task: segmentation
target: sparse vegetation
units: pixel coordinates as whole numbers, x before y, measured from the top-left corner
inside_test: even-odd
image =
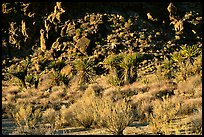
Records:
[[[99,103],[97,106],[97,114],[99,117],[99,124],[106,127],[108,131],[116,135],[123,135],[123,131],[132,121],[133,116],[132,113],[131,107],[129,103],[128,103],[126,99],[121,100],[116,102],[114,102],[109,98],[103,98],[100,103],[100,100]]]
[[[202,8],[201,3],[182,2],[168,3],[123,3],[79,3],[53,2],[49,3],[23,2],[14,2],[10,3],[2,2],[2,120],[2,134],[23,135],[100,134],[126,135],[130,134],[181,135],[188,134],[202,135],[202,129],[202,26]],[[6,120],[12,120],[16,125],[15,130],[6,126]]]

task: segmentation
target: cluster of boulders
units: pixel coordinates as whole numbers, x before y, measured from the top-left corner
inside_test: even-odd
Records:
[[[26,73],[23,73],[28,80],[37,87],[40,87],[40,82],[44,74],[48,74],[57,68],[62,75],[70,75],[74,68],[73,63],[78,59],[82,57],[89,57],[94,58],[95,68],[96,72],[100,70],[97,74],[101,74],[105,73],[102,65],[105,58],[113,54],[137,52],[143,55],[143,57],[138,66],[139,76],[145,74],[154,72],[156,64],[157,64],[177,49],[177,45],[180,44],[189,42],[189,36],[191,40],[189,44],[194,44],[201,42],[202,29],[201,31],[202,15],[199,11],[191,11],[193,8],[187,8],[189,3],[186,3],[186,8],[176,7],[178,3],[163,4],[159,4],[165,12],[166,17],[161,19],[157,12],[156,12],[152,12],[153,7],[156,11],[160,8],[155,9],[156,7],[149,4],[139,3],[139,4],[143,5],[144,12],[134,11],[132,9],[124,14],[124,12],[107,11],[107,13],[87,13],[81,17],[73,17],[68,18],[69,14],[66,19],[66,14],[69,12],[66,3],[57,2],[50,5],[45,5],[45,13],[42,12],[35,9],[34,5],[39,6],[39,4],[33,3],[27,3],[22,2],[18,3],[3,3],[2,8],[4,20],[2,25],[3,33],[2,41],[3,59],[3,75],[9,72],[13,75],[26,70]],[[19,63],[21,64],[21,62],[27,62],[28,65],[24,65],[25,69],[16,69]],[[15,18],[16,13],[20,13],[20,18]],[[15,65],[15,61],[20,58],[20,60]],[[56,65],[54,68],[52,64]],[[191,6],[195,6],[193,3]]]

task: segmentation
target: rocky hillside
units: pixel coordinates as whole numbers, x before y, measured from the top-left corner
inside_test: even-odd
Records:
[[[60,110],[62,104],[68,106],[75,103],[77,98],[82,97],[83,92],[78,93],[73,91],[85,91],[90,85],[95,84],[101,86],[100,90],[94,89],[99,94],[106,94],[106,89],[113,87],[118,87],[121,89],[136,82],[142,82],[146,84],[149,82],[148,76],[154,76],[162,80],[166,79],[175,85],[186,80],[190,77],[197,75],[201,76],[202,70],[202,8],[201,3],[195,2],[155,3],[135,2],[131,3],[125,2],[112,2],[108,3],[102,2],[95,3],[49,2],[37,3],[39,2],[13,2],[9,3],[2,3],[2,79],[3,99],[8,106],[2,108],[4,113],[8,113],[9,107],[13,107],[12,100],[16,103],[26,101],[44,109],[53,107],[56,110]],[[29,94],[36,95],[38,99],[23,100],[24,93]],[[175,95],[174,91],[175,87],[169,91],[164,95]],[[14,95],[8,97],[6,94],[10,93]],[[59,102],[54,99],[61,97]],[[133,91],[130,96],[136,95]],[[16,88],[10,90],[9,87]]]
[[[46,67],[47,67],[55,61],[63,62],[60,67],[61,68],[71,63],[80,57],[93,57],[95,66],[97,66],[94,71],[98,71],[97,74],[101,74],[105,73],[102,65],[98,65],[109,55],[114,54],[136,52],[143,55],[139,68],[149,65],[151,69],[148,71],[153,71],[154,69],[153,64],[158,63],[166,57],[169,58],[170,54],[174,52],[182,44],[194,45],[197,44],[199,48],[200,46],[202,31],[201,27],[202,19],[201,4],[191,3],[175,3],[175,7],[174,5],[168,7],[168,3],[113,3],[46,3],[42,4],[38,3],[13,2],[15,3],[3,3],[2,6],[3,17],[2,30],[2,44],[3,72],[5,72],[7,68],[14,66],[23,61],[29,61],[29,65],[27,69],[27,73],[34,76],[44,71]],[[162,11],[162,17],[160,14]]]

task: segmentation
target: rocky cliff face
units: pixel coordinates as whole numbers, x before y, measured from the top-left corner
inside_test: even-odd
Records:
[[[202,8],[200,3],[181,2],[171,3],[153,3],[135,2],[131,3],[125,2],[113,2],[107,3],[103,2],[95,3],[89,3],[53,2],[49,3],[25,2],[15,2],[11,3],[2,3],[2,49],[3,69],[5,69],[11,65],[17,60],[27,59],[31,61],[31,68],[34,72],[29,73],[38,73],[45,70],[46,66],[58,59],[66,61],[65,65],[80,57],[95,57],[95,65],[102,61],[108,56],[112,54],[118,54],[122,52],[126,53],[135,52],[140,52],[144,55],[144,59],[151,62],[154,60],[162,60],[163,56],[168,56],[176,49],[172,46],[166,47],[161,45],[176,44],[196,44],[197,42],[201,42],[202,32],[201,26],[202,22]],[[103,70],[99,64],[96,68],[99,70]],[[159,55],[164,53],[166,55]]]

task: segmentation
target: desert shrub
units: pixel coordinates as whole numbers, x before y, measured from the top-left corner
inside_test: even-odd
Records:
[[[163,100],[155,100],[153,103],[153,111],[151,115],[150,113],[149,120],[150,124],[152,128],[153,133],[158,134],[163,134],[168,135],[166,134],[171,134],[171,131],[179,131],[176,129],[180,128],[175,125],[172,124],[174,119],[175,119],[178,112],[180,108],[180,104],[178,103],[173,102],[170,98],[167,98],[163,97]]]
[[[60,100],[66,95],[65,90],[63,86],[53,86],[51,90],[51,92],[49,96],[50,99],[54,101],[54,100],[57,101],[55,100]]]
[[[191,127],[192,130],[195,134],[202,135],[202,109],[199,109],[198,111],[194,113],[192,119],[191,117],[191,121],[192,129]]]
[[[103,98],[102,100],[97,102],[96,109],[97,119],[96,117],[99,126],[106,127],[108,131],[114,134],[118,135],[123,134],[123,131],[128,125],[132,120],[132,115],[131,106],[127,101],[126,99],[120,100],[116,102],[114,102],[109,98]]]
[[[61,125],[64,126],[77,126],[77,122],[76,124],[77,121],[74,119],[74,115],[72,111],[72,110],[63,105],[60,110],[60,114],[61,118],[60,116]]]
[[[32,129],[34,129],[38,128],[40,123],[42,119],[42,114],[40,109],[38,109],[34,110],[32,105],[30,104],[26,105],[21,106],[23,105],[20,106],[20,105],[15,108],[12,113],[12,117],[17,125],[18,125],[19,129],[18,133],[19,132],[21,132],[23,134],[27,134],[26,132],[30,132],[28,133],[29,135],[31,130],[32,132]]]
[[[201,94],[202,84],[202,79],[200,75],[197,75],[189,77],[186,81],[180,82],[178,85],[178,93],[180,94],[184,94],[190,96],[196,96],[200,94]]]
[[[140,99],[133,103],[132,101],[132,105],[134,109],[133,108],[134,113],[134,117],[135,119],[140,121],[143,122],[147,122],[148,117],[149,115],[152,111],[152,109],[151,98],[147,97],[146,98]],[[139,95],[138,97],[140,98]]]
[[[86,128],[89,128],[93,123],[95,119],[95,111],[94,107],[96,106],[94,106],[95,100],[95,92],[92,90],[86,90],[84,94],[81,98],[76,101],[76,103],[72,104],[69,109],[71,109],[75,119],[78,123]]]
[[[53,129],[55,126],[56,118],[57,116],[57,112],[52,108],[48,108],[48,109],[44,111],[42,117],[45,123],[50,123]]]
[[[201,97],[199,98],[192,99],[194,98],[190,99],[186,99],[182,101],[180,110],[179,111],[178,110],[179,114],[184,115],[189,115],[197,111],[202,105],[202,98]]]

